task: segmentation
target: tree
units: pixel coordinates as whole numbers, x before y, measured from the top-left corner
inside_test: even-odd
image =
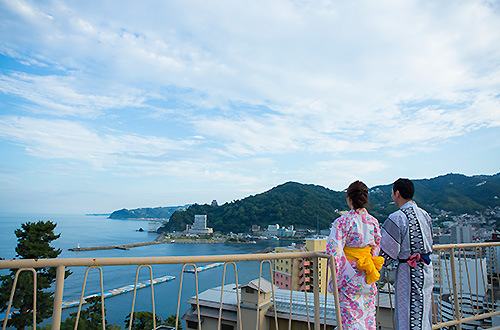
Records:
[[[54,231],[56,224],[50,221],[25,222],[20,229],[14,230],[18,240],[17,246],[15,250],[19,259],[25,259],[56,258],[61,253],[61,249],[56,249],[49,244],[61,236],[59,234],[55,235]],[[16,310],[20,313],[13,314],[8,321],[8,325],[18,329],[22,329],[33,324],[33,274],[28,271],[23,271],[19,275],[15,292],[12,304],[12,309]],[[47,291],[55,280],[56,274],[55,268],[42,268],[37,270],[37,309],[36,318],[38,322],[51,317],[53,305],[53,293]],[[6,275],[0,277],[0,311],[5,312],[7,308],[9,299],[15,276],[16,270],[11,270],[10,274]],[[66,271],[66,278],[71,272]]]
[[[148,311],[139,311],[134,313],[134,315],[131,329],[134,330],[148,330],[153,329],[153,313]],[[127,329],[130,323],[130,314],[128,314],[124,322]],[[154,315],[156,316],[156,326],[160,325],[162,320],[161,319],[158,315]]]
[[[162,324],[174,327],[176,326],[176,314],[171,314],[170,316],[166,318]],[[177,327],[177,330],[182,330],[183,328],[181,323],[180,321],[182,320],[179,320],[179,323]]]
[[[102,329],[102,309],[101,296],[95,296],[86,299],[88,304],[87,308],[81,310],[78,323],[78,329],[85,330],[95,330]],[[73,330],[76,322],[76,317],[78,312],[73,312],[75,313],[71,313],[69,317],[61,323],[61,330]],[[114,325],[108,325],[106,321],[105,329],[115,329],[120,327]],[[106,314],[106,310],[104,310],[104,317]]]
[[[132,326],[131,330],[148,330],[153,329],[153,313],[148,311],[140,311],[134,313],[134,317]],[[176,318],[176,314],[172,314],[164,321],[156,314],[156,326],[162,325],[166,325],[170,326],[175,327]],[[130,313],[126,318],[124,322],[127,330],[130,322]],[[183,329],[180,321],[177,330],[181,330]]]

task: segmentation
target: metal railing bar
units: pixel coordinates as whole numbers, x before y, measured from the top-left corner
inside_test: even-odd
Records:
[[[143,264],[145,265],[139,265],[136,270],[136,275],[135,279],[133,297],[131,313],[130,312],[129,330],[131,330],[131,329],[133,322],[134,313],[136,297],[137,289],[138,278],[140,269],[144,267],[148,267],[150,271],[151,290],[152,298],[152,303],[153,323],[153,327],[155,330],[156,326],[156,321],[155,306],[153,282],[153,270],[151,266],[152,265],[147,265]]]
[[[36,304],[37,282],[37,274],[35,269],[33,268],[21,268],[16,271],[16,272],[13,283],[9,300],[8,306],[6,312],[2,330],[5,330],[7,325],[14,295],[20,273],[24,271],[30,271],[33,273],[34,289],[33,296],[34,294],[33,301],[33,329],[36,329]]]
[[[319,258],[328,258],[331,266],[327,267],[327,283],[328,287],[328,267],[332,270],[333,283],[337,322],[337,330],[342,328],[334,261],[334,257],[323,252],[287,252],[276,254],[223,255],[205,256],[154,257],[138,258],[70,258],[29,260],[25,259],[0,261],[0,269],[57,267],[57,271],[52,330],[59,330],[65,269],[71,266],[77,267],[84,266],[90,267],[147,264],[151,271],[151,283],[153,287],[152,264],[183,264],[182,275],[187,265],[193,265],[195,269],[196,293],[199,330],[201,330],[201,314],[199,298],[196,262],[225,262],[222,290],[225,282],[226,263],[234,263],[236,283],[238,279],[235,261],[261,261],[259,277],[259,292],[262,278],[262,266],[264,262],[269,262],[272,284],[272,296],[275,313],[275,325],[278,330],[278,320],[275,295],[273,271],[271,260],[284,259],[291,259],[292,267],[292,284],[294,279],[293,268],[296,264],[295,259],[314,258],[315,262],[313,292],[314,296],[315,330],[320,330],[319,281]],[[479,276],[481,276],[486,293],[489,285],[493,286],[500,278],[499,274],[500,270],[496,262],[495,247],[500,246],[500,242],[494,243],[481,243],[438,245],[434,245],[434,249],[439,256],[440,286],[439,295],[443,296],[444,291],[443,282],[444,276],[442,267],[444,266],[449,290],[452,294],[453,302],[450,301],[455,319],[443,322],[443,318],[447,318],[446,312],[443,316],[443,299],[439,300],[440,309],[439,316],[441,323],[433,325],[433,329],[437,329],[455,324],[459,330],[462,324],[473,321],[500,315],[500,311],[493,312],[497,305],[494,300],[495,296],[493,290],[485,295],[482,302],[488,306],[480,306],[479,295]],[[473,295],[468,264],[468,259],[474,257],[474,252],[464,250],[468,248],[475,248],[476,296]],[[179,312],[182,290],[183,276],[181,276],[176,321],[176,329],[179,324]],[[468,283],[473,317],[463,317],[470,315],[467,295],[463,290]],[[306,306],[308,329],[311,330],[307,294],[305,290]],[[238,313],[240,317],[240,330],[242,327],[238,283],[236,290],[238,304]],[[290,295],[289,330],[291,330],[291,321],[293,292]],[[388,283],[390,307],[393,311],[392,292],[390,282]],[[102,280],[102,269],[100,269],[101,275],[101,301],[104,308],[104,300]],[[327,291],[325,290],[325,330],[326,330],[326,307],[328,302]],[[468,279],[457,278],[457,271],[461,274],[463,269]],[[219,330],[222,325],[222,312],[219,308]],[[153,315],[155,315],[154,291],[152,286]],[[493,265],[495,261],[497,280],[493,275]],[[488,269],[491,276],[489,282],[485,274]],[[487,252],[489,265],[484,265],[485,260]],[[221,306],[223,298],[223,292],[221,292]],[[33,319],[36,323],[36,311]],[[260,322],[256,322],[258,330]],[[258,311],[257,319],[261,316]],[[465,261],[465,268],[461,265]],[[490,311],[484,314],[477,313]],[[259,311],[262,306],[257,306]],[[103,317],[103,326],[105,321]]]
[[[196,300],[197,310],[198,326],[198,330],[202,330],[201,321],[201,310],[199,302],[199,296],[198,277],[198,273],[196,264],[192,263],[185,263],[182,268],[181,271],[180,282],[179,287],[178,298],[178,302],[176,318],[176,322],[175,329],[178,329],[179,316],[180,306],[182,291],[182,286],[184,274],[185,267],[188,266],[193,266],[194,268],[195,280]]]
[[[479,291],[479,279],[477,275],[478,273],[478,259],[481,259],[480,257],[478,258],[478,252],[481,252],[479,248],[475,248],[475,265],[476,283],[476,306],[477,314],[479,314]],[[471,298],[472,300],[472,297]]]
[[[497,312],[492,312],[479,315],[475,316],[468,317],[458,320],[452,320],[433,325],[431,329],[439,329],[445,327],[456,325],[460,326],[461,328],[461,324],[469,322],[483,319],[488,318],[495,316],[500,315],[500,311],[495,311]]]
[[[232,262],[226,262],[224,265],[223,269],[222,282],[221,289],[221,293],[219,309],[218,330],[222,329],[221,328],[222,313],[223,297],[224,288],[225,282],[226,268],[228,264],[232,264],[234,266],[235,278],[236,287],[235,290],[237,301],[238,314],[239,326],[240,330],[242,330],[241,313],[241,311],[239,297],[238,279],[237,268],[236,263]]]
[[[450,264],[452,280],[453,291],[454,301],[455,312],[456,320],[460,321],[461,320],[461,313],[459,309],[458,292],[456,274],[455,257],[454,248],[451,249],[450,258]],[[461,321],[457,325],[458,330],[461,330]]]
[[[63,296],[64,286],[66,267],[62,265],[56,268],[56,276],[55,295],[53,305],[52,325],[51,328],[53,330],[60,330],[60,326],[62,313],[62,308]]]
[[[103,272],[101,267],[99,266],[91,266],[86,269],[86,270],[84,278],[84,281],[82,285],[82,289],[81,296],[79,301],[79,305],[76,317],[75,322],[74,330],[77,330],[78,327],[81,310],[83,303],[83,299],[85,291],[87,280],[88,274],[90,269],[98,269],[100,274],[101,294],[101,306],[102,318],[103,330],[105,329],[105,321],[104,304],[103,283]]]
[[[272,264],[270,260],[261,260],[259,270],[258,289],[257,293],[258,297],[257,303],[256,326],[256,330],[259,330],[260,320],[260,306],[261,308],[260,299],[261,284],[262,274],[262,267],[264,262],[265,262],[269,263],[269,267],[271,279],[271,290],[272,294],[271,298],[273,302],[274,315],[275,321],[275,329],[278,330],[278,324],[277,315],[276,302],[274,288],[274,284],[272,279],[273,277]]]
[[[269,267],[271,282],[272,298],[274,311],[275,325],[275,329],[278,330],[279,330],[278,325],[277,311],[276,307],[276,303],[274,287],[274,283],[272,283],[273,272],[272,269],[272,264],[271,260],[263,260],[262,262],[261,260],[261,265],[265,262],[269,263]],[[260,276],[259,278],[259,287],[260,285]]]
[[[500,242],[488,242],[486,243],[470,243],[450,244],[439,244],[433,245],[433,250],[448,250],[460,248],[468,248],[483,247],[496,246],[500,246]]]
[[[485,279],[484,268],[485,267],[481,267],[481,276],[483,284],[483,288],[485,293],[485,299],[487,307],[487,309],[490,313],[492,310],[489,306],[489,300],[488,296],[487,291],[488,282],[483,279]],[[481,253],[483,253],[483,249],[481,249]],[[494,301],[492,298],[492,303],[493,305]],[[487,280],[487,275],[486,274],[486,278]],[[482,259],[482,254],[481,257]]]
[[[303,267],[302,277],[304,285],[304,293],[306,309],[307,320],[307,324],[308,330],[311,330],[310,317],[309,311],[309,307],[307,295],[307,287],[305,278],[306,278],[305,270]]]
[[[290,284],[291,282],[290,293],[290,302],[289,315],[288,330],[291,330],[292,318],[292,314],[293,296],[293,286],[294,280],[293,282],[294,277],[293,276],[295,272],[294,269],[296,259],[291,259],[291,279]],[[297,267],[297,268],[297,274],[299,271],[300,266]],[[275,280],[273,276],[273,285]],[[277,273],[273,274],[274,275],[277,275],[275,274]]]
[[[56,267],[62,265],[67,267],[90,266],[111,266],[130,265],[147,264],[151,265],[160,264],[183,264],[188,263],[192,264],[214,262],[227,262],[272,260],[288,258],[294,259],[299,258],[310,258],[323,255],[321,252],[287,252],[276,254],[248,254],[226,255],[194,256],[151,257],[134,257],[112,258],[66,258],[44,259],[28,259],[0,260],[0,269],[19,268],[35,268]]]
[[[463,318],[463,294],[462,275],[461,277],[462,271],[462,259],[461,257],[462,253],[460,252],[464,252],[464,257],[465,259],[466,258],[464,250],[460,247],[457,252],[458,252],[458,274],[460,274],[459,279],[459,284],[457,282],[457,285],[459,285],[459,291],[458,290],[459,296],[459,302],[460,318]],[[464,260],[465,264],[467,262],[464,258]]]
[[[494,297],[494,292],[493,287],[494,289],[493,282],[493,266],[491,261],[492,259],[492,251],[491,246],[488,250],[489,252],[489,256],[490,264],[489,262],[490,274],[491,274],[490,279],[490,287],[492,288],[491,293],[491,303],[492,301],[491,309],[490,309],[488,304],[488,311],[493,311],[494,309],[495,300]]]
[[[337,282],[336,266],[334,256],[332,255],[327,255],[330,259],[330,267],[332,274],[332,283],[334,296],[335,306],[336,316],[337,330],[342,330],[342,321],[340,307],[339,299],[338,294],[339,294]]]
[[[319,257],[316,256],[314,260],[314,271],[313,275],[314,283],[313,289],[314,303],[314,319],[315,325],[314,329],[317,330],[321,330],[320,323],[320,316],[319,295]]]
[[[329,272],[329,268],[327,263],[326,272],[326,277],[325,275],[326,280],[324,283],[324,293],[325,297],[324,310],[324,326],[323,330],[326,330],[327,328],[327,306],[328,290]]]

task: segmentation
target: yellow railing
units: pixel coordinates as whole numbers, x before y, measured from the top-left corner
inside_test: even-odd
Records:
[[[492,326],[491,318],[500,315],[499,268],[500,242],[490,242],[488,243],[474,243],[439,245],[433,245],[434,255],[433,261],[434,275],[434,284],[435,294],[433,298],[433,312],[434,322],[433,329],[437,329],[454,326],[458,329],[462,329],[462,325],[468,325],[468,327],[479,327],[486,328]]]
[[[33,272],[34,279],[34,292],[36,292],[36,269],[50,267],[56,268],[55,291],[52,319],[52,329],[60,329],[65,278],[65,273],[68,268],[87,267],[78,310],[78,316],[82,306],[88,269],[99,268],[101,276],[101,303],[104,311],[104,300],[102,280],[104,266],[137,266],[133,300],[131,308],[129,330],[132,325],[139,269],[146,266],[150,271],[153,321],[155,323],[155,307],[153,273],[152,265],[160,265],[173,264],[182,265],[178,296],[176,325],[179,321],[184,270],[188,266],[194,267],[195,274],[196,304],[198,329],[202,324],[198,285],[198,264],[222,262],[224,266],[224,272],[220,284],[224,287],[226,266],[232,265],[234,269],[236,289],[238,318],[241,317],[240,307],[241,301],[238,291],[238,269],[236,262],[250,262],[260,261],[259,280],[259,292],[262,275],[263,265],[269,262],[269,277],[273,281],[272,261],[279,259],[289,259],[299,263],[304,259],[311,261],[312,285],[312,302],[307,300],[311,293],[304,292],[308,330],[313,325],[315,330],[326,329],[341,329],[341,320],[336,282],[334,281],[334,295],[320,295],[318,266],[321,258],[327,258],[333,266],[333,257],[322,252],[291,252],[282,253],[199,256],[159,257],[124,258],[71,258],[24,260],[0,260],[0,269],[13,269],[17,271],[12,290],[13,295],[19,273],[25,271]],[[479,324],[484,328],[492,324],[491,318],[500,315],[499,267],[497,255],[500,243],[492,243],[435,245],[433,259],[435,287],[435,294],[433,298],[433,329],[447,328],[453,326],[461,330],[462,325],[473,326]],[[378,322],[384,329],[390,329],[394,325],[393,316],[394,297],[390,274],[386,275],[387,283],[380,283],[380,287],[385,286],[385,291],[380,291],[379,299],[385,299],[384,303],[379,301],[377,310]],[[278,316],[282,320],[284,316],[283,311],[279,316],[275,306],[275,286],[271,286],[274,315],[273,329],[278,329]],[[297,293],[290,291],[290,311],[288,317],[288,329],[292,329],[292,310],[293,300]],[[221,317],[223,309],[223,298],[224,290],[221,289],[218,324],[217,329],[221,330]],[[332,306],[332,298],[335,314],[327,320],[327,306]],[[13,296],[11,295],[6,316],[10,314]],[[326,270],[336,276],[334,267],[330,267]],[[36,299],[34,299],[33,315],[36,316]],[[313,307],[310,321],[309,304]],[[6,330],[7,316],[2,324]],[[36,328],[36,317],[33,317],[34,328]],[[238,330],[243,330],[241,319]],[[319,313],[322,305],[325,314]],[[292,274],[292,283],[297,274]],[[258,320],[255,329],[259,330]],[[103,329],[105,324],[103,312]],[[321,284],[326,288],[327,283]]]
[[[91,268],[99,268],[101,275],[101,300],[104,312],[104,300],[102,282],[102,266],[119,266],[128,265],[137,267],[137,274],[140,267],[149,267],[151,280],[153,283],[153,275],[151,265],[159,265],[174,264],[183,265],[182,270],[187,266],[194,266],[196,291],[197,310],[200,311],[197,271],[197,264],[224,262],[224,272],[227,264],[234,264],[236,286],[238,286],[238,276],[236,262],[261,261],[261,267],[259,277],[259,286],[262,275],[262,264],[268,261],[271,280],[273,278],[271,262],[277,259],[294,259],[307,258],[313,260],[315,267],[313,274],[315,283],[319,282],[317,265],[319,258],[327,258],[332,260],[330,255],[318,252],[294,252],[290,253],[281,253],[230,255],[167,257],[115,258],[68,258],[27,260],[29,259],[11,260],[0,260],[0,269],[18,269],[8,307],[2,329],[6,329],[8,317],[19,272],[28,270],[36,274],[36,268],[56,267],[56,281],[51,330],[60,330],[65,274],[68,267],[87,267],[78,310],[78,316],[82,306],[87,272]],[[320,330],[320,300],[319,287],[315,286],[313,292],[313,301],[314,309],[313,322],[309,321],[309,314],[307,314],[307,322],[310,330],[310,322],[314,324],[314,330]],[[177,309],[176,326],[178,323],[184,272],[181,270]],[[340,314],[338,306],[338,296],[334,294],[334,299],[338,329],[341,329],[340,321]],[[136,277],[129,328],[131,329],[133,316],[138,277]],[[151,295],[153,307],[153,321],[156,328],[155,316],[154,285],[151,282]],[[221,290],[221,299],[220,310],[222,314],[222,295],[224,290]],[[201,320],[198,313],[199,330],[201,328]],[[323,324],[326,324],[326,309],[324,315]],[[36,304],[33,308],[33,315],[36,315]],[[224,285],[225,273],[222,279],[222,286]],[[275,308],[276,329],[277,327],[277,317]],[[34,328],[36,328],[36,318],[34,318]],[[331,268],[334,275],[335,277],[335,269]],[[238,310],[240,307],[240,303],[238,298]],[[103,330],[105,323],[103,314]],[[274,285],[272,294],[274,298]],[[220,316],[219,318],[219,330],[220,328]],[[240,322],[240,330],[243,324]],[[77,328],[78,322],[74,327]]]

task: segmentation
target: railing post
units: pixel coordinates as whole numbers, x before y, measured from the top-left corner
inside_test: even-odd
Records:
[[[459,303],[458,294],[458,290],[456,274],[455,256],[454,251],[455,253],[455,248],[451,248],[450,255],[450,264],[452,279],[453,293],[454,301],[454,305],[456,320],[459,321],[461,320],[461,316]],[[462,323],[458,323],[457,325],[457,329],[460,330],[462,329],[461,324]]]
[[[56,278],[55,293],[53,309],[52,320],[52,325],[51,330],[60,330],[61,319],[62,313],[62,308],[63,294],[65,275],[65,265],[61,265],[56,268]]]
[[[314,272],[313,276],[314,280],[313,292],[314,296],[314,315],[315,325],[314,329],[317,330],[321,330],[320,321],[320,312],[319,291],[319,257],[315,257],[314,262]]]

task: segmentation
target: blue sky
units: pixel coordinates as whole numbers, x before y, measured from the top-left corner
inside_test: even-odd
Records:
[[[30,1],[0,0],[0,209],[5,212],[72,213],[110,212],[116,209],[206,203],[216,199],[219,204],[257,194],[288,181],[319,185],[341,191],[358,178],[370,186],[392,183],[397,177],[428,178],[452,172],[470,175],[500,173],[500,3],[496,1],[258,1]]]

